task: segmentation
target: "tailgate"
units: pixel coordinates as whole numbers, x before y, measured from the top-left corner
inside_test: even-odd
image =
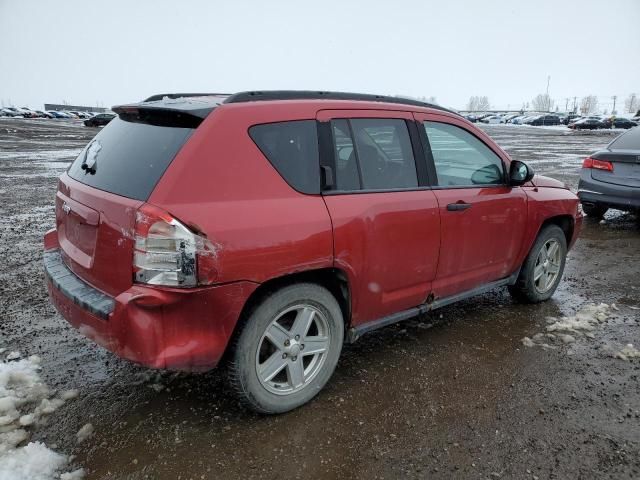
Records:
[[[97,289],[109,295],[115,296],[130,288],[133,282],[133,258],[136,211],[144,204],[174,158],[193,132],[199,120],[178,112],[168,112],[156,106],[150,113],[130,107],[109,123],[83,150],[60,180],[56,200],[56,223],[63,261],[74,273]]]
[[[61,251],[65,264],[78,276],[96,288],[112,296],[116,296],[127,289],[132,285],[132,263],[134,243],[133,236],[135,226],[136,210],[145,202],[116,195],[89,187],[64,174],[59,181],[59,190],[56,195],[56,224]]]

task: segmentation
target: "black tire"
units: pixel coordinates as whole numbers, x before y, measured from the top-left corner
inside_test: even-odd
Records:
[[[235,340],[228,368],[228,379],[238,399],[248,408],[259,413],[268,414],[284,413],[301,406],[311,400],[324,386],[333,374],[341,352],[344,336],[344,322],[340,307],[334,296],[326,289],[316,284],[302,283],[285,287],[265,297],[249,312],[242,330]],[[263,353],[262,346],[265,341],[273,351],[274,359],[284,351],[275,349],[273,344],[264,336],[275,320],[284,318],[300,306],[306,306],[315,312],[313,318],[321,319],[327,331],[328,347],[313,376],[301,386],[290,388],[300,388],[289,393],[274,393],[260,380],[258,370],[258,360]],[[303,359],[312,356],[302,351],[291,355],[280,363],[287,364],[274,378],[284,374],[287,378],[281,386],[289,388],[291,370],[295,366],[289,362],[298,361],[303,369],[303,378],[307,374]],[[318,331],[315,338],[321,338]],[[294,337],[290,335],[292,344]]]
[[[518,301],[524,303],[538,303],[548,300],[554,293],[562,277],[566,261],[567,246],[565,234],[561,228],[556,225],[547,225],[541,230],[522,267],[518,278],[515,284],[509,287],[510,294]],[[557,242],[559,250],[559,260],[558,271],[552,283],[546,288],[541,289],[539,284],[541,280],[535,278],[536,269],[540,264],[537,265],[540,253],[542,248],[553,241]]]
[[[608,211],[608,207],[601,205],[597,204],[587,205],[582,203],[582,208],[584,212],[589,217],[596,219],[602,219],[607,211]]]

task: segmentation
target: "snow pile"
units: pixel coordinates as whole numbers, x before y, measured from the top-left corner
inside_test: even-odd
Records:
[[[551,317],[547,318],[548,324],[546,328],[546,333],[539,333],[530,338],[525,336],[522,340],[523,345],[528,347],[539,346],[545,349],[554,349],[559,347],[548,342],[559,344],[569,344],[575,342],[577,336],[585,336],[590,338],[594,338],[593,331],[603,322],[608,318],[611,309],[618,310],[614,305],[609,305],[602,303],[598,305],[592,304],[587,304],[572,316],[563,317],[559,319],[555,317]]]
[[[77,443],[81,443],[93,435],[94,429],[93,425],[91,423],[87,423],[89,424],[86,424],[76,433]]]
[[[614,357],[624,360],[628,360],[634,358],[640,358],[640,350],[636,349],[632,344],[628,344],[618,352],[614,354]]]
[[[589,304],[584,307],[573,316],[569,317],[563,317],[558,321],[553,321],[556,319],[550,319],[552,323],[546,327],[547,332],[563,332],[572,333],[578,335],[584,335],[593,338],[592,331],[601,323],[607,319],[611,307],[606,304],[602,303],[598,305]]]
[[[77,391],[64,392],[59,398],[54,398],[53,393],[41,379],[39,375],[40,365],[40,358],[34,355],[24,360],[18,352],[11,352],[4,361],[0,361],[0,480],[35,480],[64,479],[78,480],[84,476],[84,472],[80,470],[72,472],[73,476],[59,477],[58,472],[68,464],[68,458],[49,449],[42,442],[31,442],[24,446],[20,446],[30,438],[28,429],[33,427],[64,404],[66,400],[77,396]]]

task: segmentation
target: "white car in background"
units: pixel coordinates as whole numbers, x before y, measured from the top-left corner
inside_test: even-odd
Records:
[[[491,115],[480,120],[480,122],[490,124],[500,124],[505,123],[505,121],[502,116],[496,115]]]

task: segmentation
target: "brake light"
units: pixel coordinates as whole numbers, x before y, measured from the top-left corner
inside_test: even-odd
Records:
[[[133,264],[134,282],[173,287],[193,287],[213,283],[218,275],[215,267],[216,249],[206,238],[195,233],[182,223],[166,212],[154,206],[145,204],[136,212],[135,245]]]
[[[613,172],[613,164],[608,161],[599,160],[588,157],[583,162],[582,168],[595,169],[608,171]]]

